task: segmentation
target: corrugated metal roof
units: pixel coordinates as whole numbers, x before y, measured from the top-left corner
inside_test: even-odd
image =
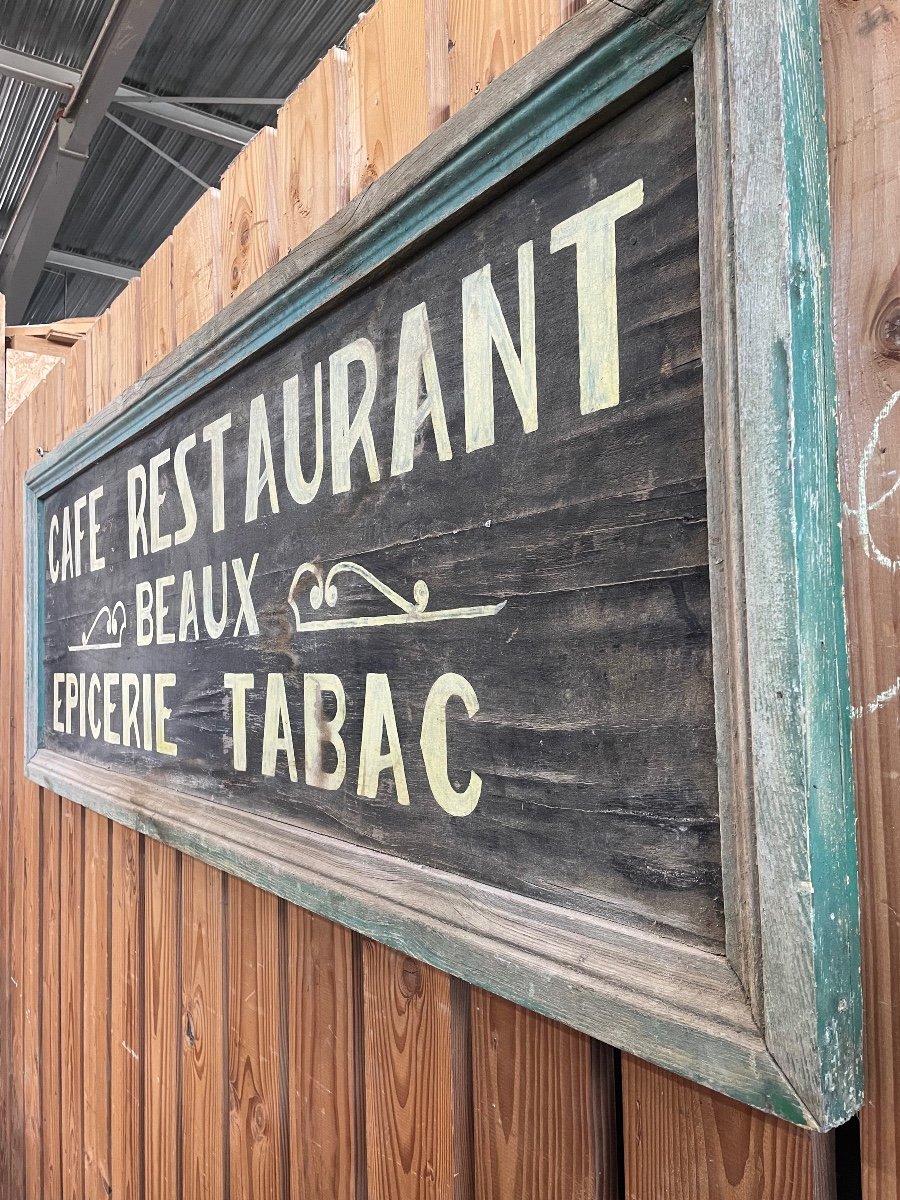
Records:
[[[0,40],[6,46],[61,64],[79,69],[84,65],[90,48],[98,34],[109,7],[109,0],[3,0],[0,10]]]
[[[15,80],[0,78],[0,233],[5,231],[25,186],[33,161],[43,142],[59,104],[59,94]]]
[[[331,45],[338,44],[372,0],[167,0],[127,73],[125,82],[159,95],[285,97],[308,74]],[[89,161],[55,242],[59,248],[137,268],[144,263],[200,194],[198,185],[107,121],[94,140]],[[0,0],[0,44],[80,70],[109,10],[109,0]],[[59,94],[12,80],[0,80],[0,233],[6,228],[59,104]],[[56,267],[43,272],[25,319],[37,322],[100,312],[123,286],[107,278],[62,273]],[[215,186],[234,153],[223,147],[161,126],[119,109],[115,114],[210,185]],[[275,108],[223,104],[207,108],[253,129],[276,120]]]

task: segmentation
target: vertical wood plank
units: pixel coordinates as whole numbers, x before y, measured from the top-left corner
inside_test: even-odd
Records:
[[[176,226],[173,235],[173,261],[172,266],[175,332],[175,345],[178,345],[218,312],[222,303],[222,273],[220,227],[220,193],[218,189],[208,189]]]
[[[572,1197],[613,1199],[618,1193],[618,1165],[611,1151],[615,1140],[607,1135],[616,1118],[611,1100],[613,1063],[611,1053],[597,1054],[590,1038],[479,989],[472,989],[472,1024],[476,1165],[476,1195],[479,1200],[567,1200]]]
[[[80,1200],[84,1193],[84,1139],[83,1108],[84,1086],[83,1015],[84,977],[84,881],[83,868],[84,840],[83,835],[84,809],[63,798],[61,802],[61,835],[60,878],[65,888],[65,901],[61,909],[62,920],[60,961],[62,998],[60,1043],[61,1051],[62,1157],[62,1200]]]
[[[111,1119],[110,1130],[110,1155],[112,1194],[125,1200],[136,1200],[143,1195],[143,1134],[142,1111],[144,1047],[143,1028],[143,939],[142,838],[134,830],[112,823],[111,887],[112,895],[111,915],[110,1066]]]
[[[10,1196],[25,1195],[25,939],[25,830],[23,818],[25,799],[22,789],[16,712],[17,690],[13,685],[5,727],[4,754],[7,763],[6,790],[9,826],[9,878],[8,882],[10,1059],[8,1135],[9,1139],[8,1182]],[[5,510],[8,515],[7,531],[8,561],[18,564],[21,522],[21,492],[18,486],[23,458],[23,446],[28,436],[28,407],[25,403],[13,413],[6,424],[4,433],[5,461],[4,492]],[[8,577],[7,629],[9,636],[6,661],[9,678],[14,681],[20,678],[20,638],[15,635],[22,618],[22,597],[18,570],[3,573]]]
[[[369,1195],[372,1200],[419,1200],[428,1197],[455,1200],[458,1194],[453,1132],[455,1119],[471,1119],[465,1114],[466,1098],[456,1094],[452,1070],[451,981],[444,973],[367,939],[363,945],[364,981],[364,1033],[366,1097],[366,1147]]]
[[[349,185],[347,143],[346,52],[336,48],[330,51],[288,99],[278,113],[276,149],[277,171],[277,203],[280,251],[282,256],[297,246],[349,200]]]
[[[60,1196],[62,1191],[62,1093],[60,955],[61,943],[60,920],[61,816],[60,797],[41,788],[41,892],[42,948],[41,1047],[42,1175],[44,1196]]]
[[[626,1200],[656,1200],[663,1196],[677,1196],[681,1200],[835,1200],[833,1165],[833,1142],[830,1135],[816,1135],[745,1106],[625,1054],[622,1058],[622,1114],[624,1141]]]
[[[287,972],[284,985],[288,1000],[288,1046],[290,1181],[290,1200],[355,1200],[359,1192],[361,1131],[359,1125],[362,1077],[356,1005],[361,989],[352,933],[345,928],[291,905],[287,913]]]
[[[282,974],[281,903],[277,898],[235,878],[227,878],[228,894],[229,1132],[231,1200],[281,1196],[286,1182],[286,1115],[282,1069],[285,1053],[281,1016],[281,978]]]
[[[22,683],[23,677],[23,651],[16,649],[12,706],[15,725],[13,768],[17,778],[16,787],[21,800],[20,819],[22,824],[24,909],[23,966],[24,1034],[25,1194],[38,1196],[43,1194],[41,1064],[41,1020],[43,955],[42,914],[41,791],[23,777],[22,764],[24,760]],[[21,406],[26,419],[21,429],[16,487],[21,494],[21,480],[30,463],[38,458],[36,450],[43,437],[41,423],[46,385],[44,381]],[[20,535],[15,564],[17,579],[22,580],[24,568],[22,539]],[[21,630],[22,604],[20,599],[16,631]],[[20,498],[18,506],[21,521],[22,504]]]
[[[144,929],[143,948],[144,993],[143,1160],[145,1195],[154,1200],[172,1200],[180,1194],[180,1058],[179,1049],[181,1014],[180,950],[181,920],[181,856],[172,848],[145,838],[143,856]],[[141,372],[146,372],[175,347],[174,235],[164,241],[142,269],[140,322]]]
[[[153,366],[175,347],[175,309],[173,285],[173,237],[169,236],[158,248],[143,266],[140,279],[141,299],[139,324],[141,349],[140,368],[135,377]]]
[[[88,419],[104,408],[110,399],[110,342],[109,338],[110,322],[109,310],[106,310],[98,319],[87,335],[88,350],[90,358],[90,388],[88,393],[89,401],[87,415]]]
[[[892,485],[898,466],[900,371],[900,251],[896,233],[900,219],[900,109],[897,104],[897,65],[900,60],[900,21],[894,5],[868,0],[853,4],[824,0],[822,8],[831,177],[835,351],[837,363],[840,473],[846,515],[843,532],[848,634],[854,714],[853,743],[858,819],[864,1012],[865,1102],[861,1114],[862,1187],[866,1200],[897,1200],[900,1193],[900,994],[896,985],[900,968],[900,831],[896,815],[897,780],[900,775],[897,680],[900,675],[900,616],[897,605],[897,576],[891,560],[900,558],[900,508]]]
[[[224,938],[227,920],[224,907],[224,879],[220,872],[186,856],[182,860],[183,919],[182,930],[182,1113],[182,1171],[184,1200],[205,1200],[225,1195],[227,1168],[227,1067],[225,1033],[228,1017],[225,996]]]
[[[104,334],[108,341],[109,381],[108,400],[116,398],[139,377],[141,370],[141,280],[133,279],[113,302],[101,321],[105,323]]]
[[[144,897],[145,919],[144,942],[145,1063],[144,1084],[144,1163],[145,1195],[154,1200],[167,1200],[180,1195],[180,1060],[179,1049],[181,1014],[180,948],[181,920],[181,856],[170,847],[148,838],[144,846]]]
[[[418,144],[449,115],[448,31],[446,0],[379,0],[348,34],[348,117],[350,193],[357,194]]]
[[[512,0],[448,0],[449,68],[450,111],[454,113],[462,108],[491,82],[536,46],[583,4],[585,0],[530,0],[525,4]]]
[[[62,1020],[61,917],[61,800],[57,795],[41,789],[42,827],[42,934],[43,938],[41,1040],[43,1176],[44,1192],[49,1195],[61,1195],[63,1182],[63,1135],[61,1029]],[[44,411],[41,417],[41,439],[45,449],[51,449],[61,441],[64,429],[66,362],[62,360],[48,375],[44,392]]]
[[[84,818],[84,1041],[83,1073],[84,1077],[84,1173],[85,1195],[88,1200],[104,1200],[109,1196],[111,1185],[110,1158],[110,1037],[109,1018],[110,996],[110,823],[98,814],[87,811]]]
[[[60,1029],[62,1134],[62,1200],[81,1200],[84,1194],[84,1051],[83,1034],[85,982],[84,973],[84,809],[65,799],[60,799],[60,882],[61,896],[60,967],[61,1006]],[[89,385],[88,372],[89,356],[87,339],[82,337],[73,347],[65,364],[62,430],[64,437],[75,431],[85,420]]]
[[[220,211],[224,299],[227,304],[279,260],[275,156],[276,132],[270,127],[263,127],[224,172],[221,181],[221,207]]]
[[[6,736],[10,725],[9,712],[4,712],[0,718],[0,1195],[9,1194],[10,1147],[12,1044],[10,992],[12,987],[9,910],[11,865],[7,767],[9,762]],[[6,401],[6,359],[5,350],[0,353],[0,561],[8,561],[12,552],[10,535],[9,510],[11,495],[7,490],[12,484],[7,458],[9,436],[5,427]],[[0,577],[0,677],[8,677],[10,670],[9,656],[12,630],[8,623],[10,604],[8,589],[12,572],[4,572]],[[0,335],[5,348],[5,298],[0,293]]]

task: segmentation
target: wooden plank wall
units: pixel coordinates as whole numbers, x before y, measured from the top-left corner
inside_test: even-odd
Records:
[[[570,14],[578,0],[382,0],[284,105],[276,131],[263,131],[226,172],[220,188],[204,195],[75,351],[0,428],[0,679],[4,680],[0,754],[0,1199],[272,1197],[301,1200],[706,1200],[829,1200],[837,1194],[833,1139],[808,1134],[732,1103],[271,897],[27,783],[22,777],[22,475],[38,453],[77,427],[181,341]],[[879,206],[885,183],[897,184],[895,84],[900,53],[897,13],[877,0],[826,0],[838,256],[837,286],[849,503],[872,421],[900,382],[895,255],[883,252],[898,213]],[[886,708],[861,726],[860,755],[870,999],[869,1107],[863,1123],[866,1200],[898,1196],[893,1062],[900,1064],[900,1006],[884,1001],[896,955],[900,834],[887,805],[899,769],[895,715]],[[892,583],[856,545],[850,580],[857,696],[865,697],[898,653]],[[857,215],[859,179],[868,187]]]

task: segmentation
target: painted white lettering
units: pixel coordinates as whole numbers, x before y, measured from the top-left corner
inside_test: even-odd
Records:
[[[59,537],[59,521],[58,514],[54,513],[51,517],[49,525],[48,542],[48,566],[52,584],[59,580],[60,566],[55,548],[55,542]]]
[[[278,754],[282,751],[286,756],[290,779],[294,782],[298,781],[294,748],[283,675],[279,673],[269,673],[266,694],[261,771],[264,776],[275,776]]]
[[[389,682],[386,674],[371,673],[366,676],[366,684],[357,795],[373,798],[377,796],[380,773],[389,768],[394,774],[397,800],[402,806],[410,803],[402,755]],[[385,734],[388,742],[387,752],[383,753],[382,749]]]
[[[240,558],[232,559],[232,566],[239,595],[239,609],[232,636],[238,636],[242,621],[246,625],[248,634],[256,635],[260,632],[251,595],[250,589],[259,556],[256,552],[251,562],[249,574],[245,573],[243,562]]]
[[[165,632],[164,627],[165,618],[169,612],[169,608],[165,601],[165,591],[175,586],[175,577],[170,575],[158,577],[155,582],[155,608],[156,640],[158,645],[173,644],[177,641],[174,633]]]
[[[643,180],[639,180],[555,226],[551,232],[551,253],[574,246],[576,253],[580,371],[580,412],[584,414],[615,406],[619,404],[619,353],[615,224],[618,219],[638,209],[643,203]]]
[[[213,605],[212,577],[213,569],[211,565],[204,566],[202,576],[203,616],[206,630],[211,638],[218,639],[223,633],[227,623],[228,595],[227,562],[221,562],[221,616],[217,619],[214,614]]]
[[[145,516],[146,492],[147,488],[145,467],[141,464],[130,468],[127,474],[127,497],[129,558],[134,559],[139,554],[146,555],[148,551],[148,543]],[[142,549],[138,550],[138,539],[139,535]],[[138,497],[138,485],[140,485],[140,491]]]
[[[295,375],[283,383],[283,404],[285,471],[287,485],[292,498],[300,505],[308,504],[317,494],[322,479],[324,462],[323,443],[323,388],[321,363],[317,362],[314,369],[315,461],[313,472],[309,482],[305,479],[301,465],[299,407],[299,376]]]
[[[370,415],[377,388],[377,360],[375,348],[369,339],[359,338],[330,355],[329,372],[332,473],[332,486],[334,494],[349,492],[351,485],[350,459],[357,444],[362,445],[370,481],[378,482],[380,475],[370,420]],[[361,364],[365,378],[363,394],[352,421],[349,416],[349,384],[350,366],[355,363]]]
[[[519,328],[520,352],[517,354],[492,281],[490,263],[462,280],[464,396],[467,453],[494,443],[493,349],[496,346],[526,433],[538,429],[538,405],[535,337],[535,301],[533,244],[529,241],[519,246],[518,253]]]
[[[184,525],[174,533],[174,544],[179,545],[188,542],[195,532],[197,521],[197,510],[185,462],[187,454],[196,446],[196,434],[192,433],[177,444],[174,460],[174,473],[184,516]]]
[[[434,798],[444,811],[454,816],[466,816],[473,812],[479,801],[482,785],[481,778],[472,770],[467,787],[460,792],[453,788],[448,773],[446,710],[450,698],[461,699],[470,718],[479,712],[478,699],[471,684],[461,675],[454,673],[445,673],[436,680],[429,693],[423,714],[420,744],[429,784]]]
[[[203,441],[211,443],[211,491],[213,522],[213,532],[220,532],[225,526],[224,491],[224,449],[223,445],[224,433],[231,428],[233,414],[229,412],[222,417],[203,428]]]
[[[305,778],[307,785],[326,790],[338,790],[345,779],[347,759],[345,743],[339,734],[346,717],[346,703],[343,685],[336,675],[325,673],[306,673],[304,677],[304,742]],[[335,699],[335,711],[333,717],[327,719],[324,714],[324,695],[327,691]],[[327,744],[333,749],[336,764],[332,770],[326,770],[324,763],[324,749]]]
[[[400,336],[391,467],[392,477],[408,472],[413,468],[416,435],[427,419],[431,419],[439,461],[448,461],[452,456],[443,402],[426,305],[422,303],[403,313]],[[425,395],[419,402],[420,385],[424,379]]]
[[[251,400],[250,408],[244,518],[246,523],[256,520],[258,513],[258,502],[264,488],[268,488],[268,498],[271,511],[276,514],[280,511],[275,480],[270,436],[264,395],[258,395]]]
[[[232,765],[235,770],[247,771],[246,725],[246,693],[255,687],[255,679],[253,674],[243,673],[225,673],[223,678],[224,686],[231,691],[232,723]]]
[[[99,555],[97,551],[97,538],[100,531],[100,525],[97,515],[97,505],[103,494],[103,487],[99,486],[91,491],[88,496],[89,540],[89,559],[91,572],[102,570],[105,566],[105,556]]]
[[[136,640],[137,646],[146,646],[152,644],[154,631],[153,610],[153,585],[148,581],[141,581],[135,585]]]
[[[171,714],[171,708],[166,706],[165,693],[167,689],[176,685],[177,681],[175,674],[168,673],[155,675],[154,680],[155,738],[155,748],[158,753],[171,756],[177,756],[177,745],[166,738],[166,723]]]

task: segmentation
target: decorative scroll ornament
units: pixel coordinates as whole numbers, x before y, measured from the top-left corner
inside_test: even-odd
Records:
[[[417,579],[413,587],[413,600],[409,601],[362,566],[351,561],[341,561],[331,567],[324,577],[320,564],[307,562],[300,565],[294,575],[288,595],[288,602],[294,614],[297,633],[328,629],[350,629],[404,624],[480,618],[494,616],[506,606],[506,600],[496,604],[433,610],[428,610],[429,588],[423,579]],[[340,574],[354,574],[362,578],[391,603],[398,611],[386,614],[318,620],[302,620],[294,595],[301,580],[307,575],[315,580],[309,590],[309,603],[313,610],[321,609],[323,602],[331,609],[338,604],[338,592],[335,580]]]
[[[118,600],[111,610],[108,605],[104,605],[97,613],[89,629],[82,632],[81,642],[68,647],[69,652],[76,652],[88,650],[101,650],[121,648],[124,631],[127,623],[125,607],[122,602]],[[94,644],[91,640],[95,631],[105,616],[105,631],[108,637],[115,640]],[[116,617],[121,611],[121,619]]]

